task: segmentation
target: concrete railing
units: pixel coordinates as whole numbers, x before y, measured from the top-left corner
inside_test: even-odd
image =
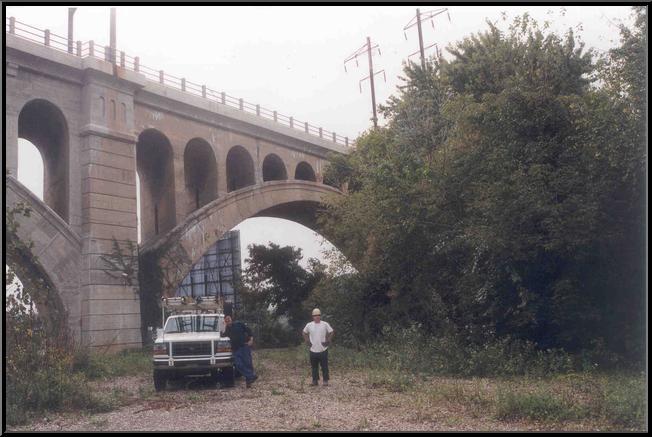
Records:
[[[37,28],[18,21],[13,17],[7,17],[5,32],[81,58],[90,57],[114,63],[120,67],[141,74],[151,81],[227,106],[270,120],[283,125],[335,143],[353,148],[354,144],[349,138],[299,120],[292,116],[287,116],[273,110],[243,100],[209,88],[205,85],[192,82],[186,79],[174,76],[164,71],[151,68],[141,64],[139,57],[133,57],[122,51],[111,52],[111,47],[96,44],[92,41],[70,41],[65,37],[54,34],[47,30]]]

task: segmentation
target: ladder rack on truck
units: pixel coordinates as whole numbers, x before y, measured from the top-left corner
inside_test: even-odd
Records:
[[[202,296],[194,298],[189,296],[181,297],[163,297],[161,306],[162,310],[162,323],[164,326],[167,316],[181,314],[224,314],[224,305],[221,298],[214,296]]]

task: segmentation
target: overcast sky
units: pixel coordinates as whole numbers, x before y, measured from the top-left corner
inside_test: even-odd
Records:
[[[385,70],[387,81],[376,75],[376,103],[383,103],[396,89],[404,60],[418,49],[417,28],[413,27],[404,33],[403,28],[415,14],[416,6],[377,7],[309,6],[179,6],[117,6],[117,47],[132,56],[139,56],[142,64],[229,94],[348,137],[352,139],[370,127],[371,107],[368,81],[362,82],[362,94],[359,89],[359,81],[368,74],[368,60],[364,57],[359,58],[359,68],[352,62],[347,64],[348,73],[344,71],[343,61],[365,43],[367,35],[380,46],[381,54],[375,53],[373,60],[376,71]],[[604,51],[619,42],[617,23],[630,23],[630,6],[449,6],[450,23],[445,13],[423,25],[425,46],[436,42],[442,47],[487,28],[486,18],[505,29],[513,17],[526,12],[539,21],[550,20],[552,29],[562,33],[571,26],[588,46]],[[302,247],[306,256],[319,256],[322,241],[313,232],[291,222],[260,218],[239,224],[243,250],[250,242],[265,243],[269,240]],[[67,6],[10,6],[5,13],[20,21],[62,36],[67,36]],[[92,40],[101,45],[108,45],[110,8],[102,6],[78,6],[74,19],[76,40]],[[19,157],[19,176],[27,185],[38,186],[42,169],[24,166],[33,159]],[[445,7],[420,5],[422,12]],[[419,55],[409,58],[417,63]],[[501,20],[505,13],[508,21]]]

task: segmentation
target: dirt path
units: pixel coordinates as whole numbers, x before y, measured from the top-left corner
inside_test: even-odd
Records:
[[[123,394],[127,404],[111,412],[90,415],[77,413],[54,414],[14,430],[56,431],[60,430],[75,431],[196,431],[241,430],[289,431],[308,430],[524,430],[559,429],[545,424],[513,422],[503,422],[493,418],[489,412],[467,407],[460,403],[439,401],[426,397],[416,397],[413,391],[395,392],[381,385],[370,384],[367,376],[359,372],[343,373],[336,368],[331,371],[331,386],[309,386],[310,378],[308,363],[289,363],[254,353],[254,364],[260,377],[251,389],[246,389],[241,379],[233,389],[216,389],[204,380],[192,380],[170,387],[163,393],[155,393],[149,376],[123,377],[96,383],[97,391],[116,390]],[[565,430],[589,430],[582,423],[564,425]],[[438,383],[436,379],[420,382],[419,390]]]

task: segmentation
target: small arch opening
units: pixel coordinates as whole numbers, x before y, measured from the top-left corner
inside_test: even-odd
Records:
[[[234,146],[228,152],[226,161],[227,181],[227,191],[229,192],[240,189],[247,186],[255,185],[255,172],[253,159],[247,150],[241,146]]]
[[[68,158],[69,152],[67,123],[60,109],[46,100],[36,99],[27,103],[20,112],[18,120],[18,137],[31,143],[41,154],[43,165],[43,191],[42,200],[59,215],[64,221],[69,222],[68,206],[69,192],[69,179]],[[23,162],[23,165],[32,163]]]
[[[153,236],[164,233],[176,226],[175,185],[173,163],[173,151],[169,141],[165,135],[154,129],[144,130],[139,136],[136,148],[137,154],[137,167],[140,196],[141,241],[145,241]]]
[[[212,148],[209,143],[200,138],[196,138],[189,141],[184,152],[184,171],[187,199],[188,199],[187,208],[188,213],[200,208],[217,198],[217,168],[215,156]]]
[[[312,166],[306,162],[300,162],[297,166],[295,172],[295,180],[303,180],[316,182],[316,177]]]
[[[263,181],[282,180],[287,180],[287,172],[285,166],[283,162],[279,156],[275,154],[270,154],[265,157],[262,168],[263,176]]]

